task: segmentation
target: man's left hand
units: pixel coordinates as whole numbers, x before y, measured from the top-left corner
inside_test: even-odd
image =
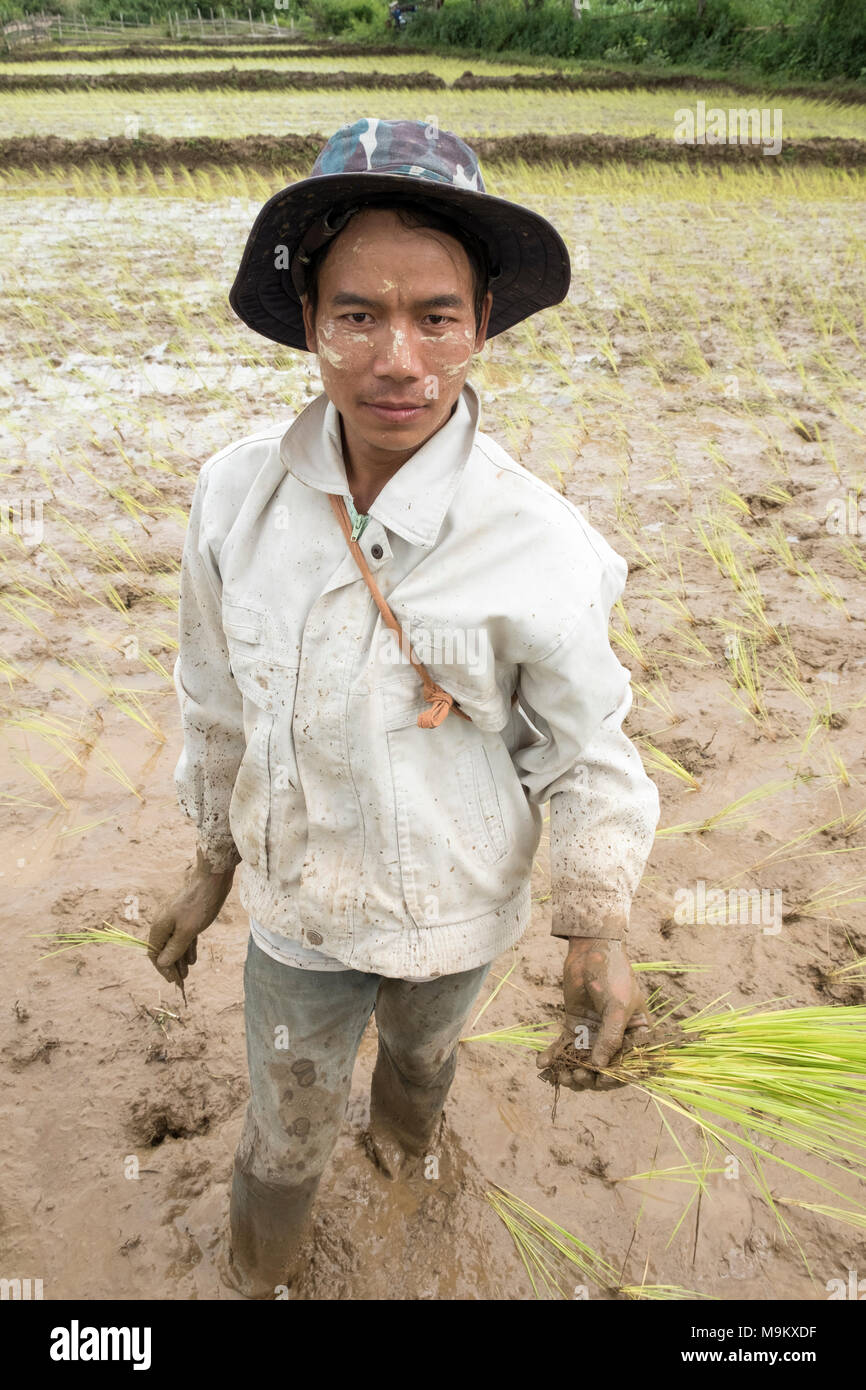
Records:
[[[630,1043],[647,1041],[650,1024],[646,1003],[621,941],[596,938],[571,938],[564,968],[563,989],[566,1017],[563,1032],[555,1042],[536,1058],[540,1071],[554,1066],[564,1047],[575,1043],[575,1027],[587,1027],[591,1049],[589,1060],[595,1067],[608,1067],[621,1050],[628,1032]],[[609,1089],[624,1083],[586,1068],[557,1067],[559,1084],[571,1089]]]

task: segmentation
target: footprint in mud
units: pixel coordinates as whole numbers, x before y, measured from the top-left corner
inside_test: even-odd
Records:
[[[177,1278],[172,1297],[180,1299],[243,1300],[243,1296],[225,1285],[219,1277],[219,1256],[227,1240],[229,1211],[229,1185],[225,1180],[217,1181],[211,1180],[204,1191],[173,1218],[172,1224],[183,1249],[183,1259],[173,1266],[172,1272]]]
[[[488,1183],[456,1135],[446,1127],[429,1155],[394,1183],[379,1170],[366,1154],[361,1136],[343,1136],[320,1189],[295,1295],[302,1300],[350,1299],[355,1300],[461,1300],[509,1298],[519,1279],[519,1264],[508,1236],[484,1199]]]

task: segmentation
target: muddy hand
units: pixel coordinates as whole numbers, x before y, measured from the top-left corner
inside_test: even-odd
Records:
[[[150,953],[156,969],[166,980],[177,985],[184,991],[184,982],[197,957],[197,938],[216,918],[231,888],[235,868],[215,873],[199,850],[196,864],[189,872],[182,888],[160,908],[149,932]]]
[[[594,1067],[607,1067],[616,1059],[627,1039],[631,1043],[647,1040],[650,1023],[646,1003],[621,942],[603,939],[572,938],[564,968],[563,986],[566,1020],[561,1036],[535,1060],[544,1078],[571,1089],[610,1089],[624,1083],[585,1068],[556,1065],[564,1049],[569,1046],[582,1050],[590,1046],[589,1060]]]

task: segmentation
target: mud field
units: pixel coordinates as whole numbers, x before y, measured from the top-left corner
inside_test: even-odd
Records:
[[[235,893],[201,941],[184,1002],[135,949],[90,945],[41,960],[52,933],[113,923],[139,937],[193,855],[193,832],[176,806],[172,776],[180,745],[173,683],[178,571],[187,510],[200,464],[225,443],[293,415],[319,391],[314,361],[249,334],[233,317],[226,299],[252,219],[265,198],[307,169],[291,157],[255,160],[237,132],[207,161],[170,131],[137,162],[78,145],[34,90],[29,129],[50,160],[6,146],[0,166],[0,262],[4,266],[0,385],[6,499],[36,510],[1,537],[3,973],[10,983],[0,1017],[2,1270],[43,1279],[46,1299],[228,1299],[213,1262],[247,1093],[241,972],[249,928]],[[482,396],[482,427],[530,469],[574,501],[629,561],[630,578],[611,638],[635,685],[629,728],[662,795],[660,831],[633,909],[629,951],[645,985],[692,1011],[723,995],[731,1005],[866,1003],[864,986],[841,969],[866,954],[866,823],[864,722],[866,652],[863,339],[866,273],[862,143],[846,135],[835,160],[683,160],[601,124],[630,150],[574,166],[547,147],[500,141],[487,186],[549,215],[570,245],[575,275],[567,301],[492,341],[469,374]],[[657,1109],[635,1090],[558,1097],[538,1076],[532,1050],[495,1042],[464,1042],[438,1149],[438,1176],[388,1183],[363,1148],[376,1031],[372,1023],[361,1048],[343,1133],[319,1194],[301,1299],[531,1300],[527,1271],[485,1194],[498,1183],[604,1254],[628,1284],[672,1285],[720,1299],[826,1300],[828,1283],[866,1265],[863,1232],[803,1206],[773,1207],[745,1169],[732,1181],[717,1155],[700,1202],[681,1165],[705,1157],[700,1133],[682,1117],[665,1126]],[[496,963],[471,1033],[559,1019],[564,944],[551,937],[546,833],[534,871],[534,924],[516,950]],[[698,886],[778,892],[778,920],[700,925],[677,917],[678,894]],[[839,1206],[866,1196],[855,1173],[835,1174],[840,1200],[777,1163],[763,1164],[771,1196]],[[658,968],[666,961],[701,968],[683,976]],[[840,111],[827,105],[828,136]]]

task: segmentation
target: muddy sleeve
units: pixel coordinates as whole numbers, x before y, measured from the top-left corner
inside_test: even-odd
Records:
[[[632,702],[629,672],[619,663],[609,644],[608,629],[611,608],[623,592],[626,564],[611,552],[611,560],[600,563],[578,602],[579,615],[565,639],[543,657],[520,667],[519,703],[539,737],[514,753],[514,763],[531,800],[540,805],[549,799],[552,917],[552,934],[560,937],[585,936],[625,939],[632,900],[649,855],[659,817],[658,791],[647,775],[638,752],[621,728]]]
[[[183,552],[180,583],[179,652],[174,671],[174,682],[180,705],[184,745],[174,776],[180,806],[197,826],[197,844],[215,871],[227,869],[240,861],[229,826],[229,804],[246,745],[243,723],[242,697],[233,678],[221,618],[222,584],[206,523],[207,471],[202,469],[196,485]]]

